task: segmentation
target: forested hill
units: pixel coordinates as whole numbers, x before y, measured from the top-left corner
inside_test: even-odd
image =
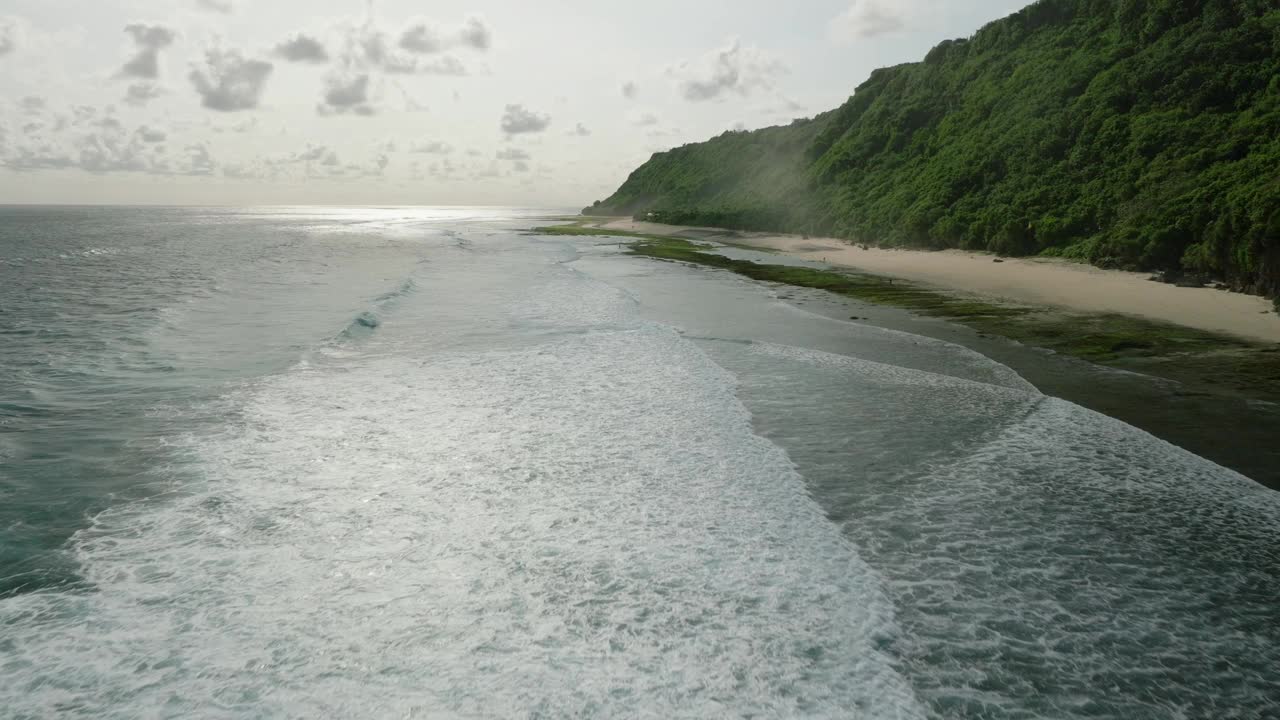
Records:
[[[613,196],[586,209],[591,214],[649,214],[665,222],[824,234],[880,244],[983,249],[1011,255],[1044,254],[1082,258],[1103,266],[1193,271],[1221,278],[1240,288],[1275,295],[1280,293],[1280,2],[1270,0],[1042,0],[1007,18],[991,23],[967,40],[944,41],[919,62],[875,71],[842,107],[812,119],[752,132],[735,132],[652,156]]]

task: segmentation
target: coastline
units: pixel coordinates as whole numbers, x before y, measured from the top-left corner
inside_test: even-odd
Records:
[[[1081,313],[1120,313],[1261,342],[1280,343],[1280,316],[1266,298],[1207,288],[1190,288],[1149,281],[1149,273],[1106,270],[1080,263],[1054,259],[1005,258],[958,250],[933,251],[909,249],[862,248],[834,238],[807,238],[797,235],[741,232],[661,224],[614,218],[596,225],[605,229],[678,237],[700,237],[775,252],[802,259],[920,283],[943,290],[970,294],[989,299],[1060,308]]]
[[[1090,313],[1062,306],[1010,302],[1010,298],[954,290],[867,274],[805,255],[781,252],[765,243],[793,242],[785,236],[748,237],[730,231],[641,223],[613,218],[566,218],[571,224],[534,229],[537,233],[614,236],[631,241],[631,254],[658,260],[691,263],[735,272],[776,287],[779,299],[831,317],[898,330],[963,345],[1006,365],[1043,392],[1115,418],[1244,475],[1269,488],[1280,490],[1280,448],[1273,439],[1280,436],[1280,345],[1110,312]],[[881,251],[905,263],[921,255],[948,256],[924,251]],[[982,264],[1008,276],[1020,271],[1017,264],[1008,268],[986,256]],[[1163,286],[1141,279],[1138,289]],[[1089,275],[1114,272],[1087,268]]]

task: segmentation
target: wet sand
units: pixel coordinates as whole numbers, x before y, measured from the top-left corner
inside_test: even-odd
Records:
[[[779,285],[779,298],[806,310],[842,321],[856,315],[858,322],[943,340],[970,348],[1014,370],[1043,393],[1066,400],[1117,419],[1246,476],[1267,487],[1280,491],[1280,447],[1273,440],[1280,435],[1280,405],[1193,389],[1171,380],[1099,365],[986,334],[946,319],[925,317],[903,309],[867,303],[819,290]]]

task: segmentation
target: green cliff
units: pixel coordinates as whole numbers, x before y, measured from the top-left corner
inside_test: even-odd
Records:
[[[1010,255],[1045,254],[1083,259],[1103,266],[1191,272],[1224,280],[1238,289],[1280,295],[1280,5],[1270,0],[1042,0],[1007,18],[991,23],[970,38],[941,43],[920,62],[877,70],[841,108],[788,126],[728,134],[652,156],[613,196],[586,209],[586,213],[641,215],[663,222],[822,234],[884,245],[987,250]]]

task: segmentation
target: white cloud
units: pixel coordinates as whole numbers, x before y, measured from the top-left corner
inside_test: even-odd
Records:
[[[163,91],[153,83],[149,82],[137,82],[131,84],[126,91],[124,102],[130,105],[137,107],[143,106],[162,95]]]
[[[377,28],[370,21],[362,25],[349,27],[347,31],[347,48],[341,59],[346,66],[366,70],[379,70],[387,74],[400,75],[422,74],[429,75],[462,76],[469,74],[466,66],[457,58],[451,55],[443,55],[430,59],[420,57],[461,44],[456,40],[442,41],[438,48],[431,45],[434,41],[425,29],[422,35],[406,34],[398,46],[392,46],[389,34]],[[406,40],[408,45],[416,49],[405,50]]]
[[[913,0],[896,0],[889,2],[882,0],[855,0],[850,7],[831,21],[828,30],[831,37],[838,41],[848,41],[858,39],[867,39],[903,31],[916,13]]]
[[[728,93],[746,96],[756,89],[772,87],[772,78],[787,71],[786,67],[773,54],[752,46],[744,46],[737,40],[733,40],[729,46],[693,61],[683,63],[669,72],[680,79],[680,92],[686,100],[696,102],[717,99]]]
[[[400,35],[399,46],[408,51],[420,54],[432,54],[459,47],[482,51],[489,50],[492,42],[492,32],[480,18],[472,17],[455,27],[443,27],[431,20],[421,19],[416,20]]]
[[[477,50],[486,51],[492,46],[492,35],[487,25],[480,18],[472,17],[466,20],[458,35],[460,44]]]
[[[654,126],[660,124],[660,120],[654,113],[643,113],[633,119],[633,124],[641,127]]]
[[[411,27],[402,34],[399,43],[400,47],[411,52],[426,54],[441,52],[445,47],[443,38],[441,38],[437,29],[426,23],[420,23]]]
[[[420,154],[447,155],[453,152],[453,147],[443,141],[431,141],[411,146],[409,153]]]
[[[505,109],[501,122],[501,128],[504,133],[511,135],[534,133],[544,132],[550,125],[551,119],[549,115],[536,113],[526,109],[522,104],[508,104]]]
[[[577,123],[574,129],[567,133],[572,136],[582,137],[589,136],[592,134],[591,130],[586,127],[581,123]]]
[[[300,154],[296,155],[292,161],[307,164],[315,163],[327,167],[338,167],[341,163],[336,151],[324,146],[310,146],[308,150]]]
[[[335,74],[326,79],[324,96],[318,110],[322,115],[343,114],[349,113],[366,116],[377,114],[369,101],[370,78],[368,73],[351,75]]]
[[[185,167],[180,170],[180,174],[201,176],[214,174],[217,164],[212,157],[205,143],[190,144],[184,149],[187,154]]]
[[[515,148],[507,148],[496,152],[496,158],[500,160],[515,161],[526,161],[532,158],[529,153],[521,149]]]
[[[298,172],[309,178],[322,178],[336,180],[383,176],[391,161],[386,152],[379,151],[367,165],[351,162],[344,162],[336,151],[329,146],[308,144],[304,151],[264,158],[256,162],[264,168],[259,171],[240,165],[235,167],[236,177],[266,177],[277,178],[283,175],[292,175]],[[389,144],[382,144],[385,149]]]
[[[240,180],[247,179],[261,178],[263,175],[259,170],[246,164],[236,163],[222,165],[221,171],[222,175],[227,178]]]
[[[151,128],[145,125],[138,128],[136,133],[143,142],[150,143],[158,143],[167,140],[167,133],[162,130]]]
[[[15,51],[21,43],[21,23],[17,18],[0,16],[0,56],[5,56]]]
[[[468,74],[466,67],[457,58],[450,55],[445,55],[428,62],[419,63],[415,70],[422,74],[460,77]]]
[[[363,68],[379,68],[386,72],[394,74],[411,74],[417,71],[417,58],[397,52],[390,47],[388,35],[368,22],[363,25],[350,28],[347,37],[348,49],[342,61],[349,66]]]
[[[189,77],[196,90],[202,97],[202,106],[216,111],[229,112],[252,109],[258,106],[266,82],[273,70],[273,65],[266,61],[247,59],[235,50],[211,50],[206,53],[205,67],[192,69]]]
[[[204,10],[224,14],[229,14],[233,12],[235,8],[233,0],[196,0],[197,7]]]
[[[92,108],[75,108],[79,133],[68,138],[52,138],[45,134],[42,127],[31,127],[21,147],[14,148],[3,158],[3,164],[11,170],[28,171],[76,168],[93,174],[138,173],[158,175],[210,175],[218,165],[204,144],[189,145],[179,157],[171,157],[163,143],[167,136],[165,132],[144,126],[131,130],[116,118],[108,114],[93,120],[97,113]]]
[[[63,148],[48,142],[33,142],[14,149],[4,158],[3,165],[7,168],[17,171],[30,171],[52,169],[63,169],[77,167],[77,161]]]
[[[258,127],[259,122],[257,117],[252,117],[243,121],[227,126],[222,126],[208,123],[214,133],[219,134],[229,133],[242,134],[249,133]]]
[[[631,81],[624,82],[621,87],[622,96],[628,99],[634,99],[638,96],[639,88],[635,82]]]
[[[329,55],[324,45],[317,39],[304,34],[299,34],[277,45],[274,52],[277,56],[292,62],[323,63],[329,61]]]
[[[130,24],[123,30],[132,37],[137,48],[137,54],[123,65],[121,75],[146,79],[156,79],[159,75],[159,52],[173,43],[177,36],[175,31],[164,26],[139,24]]]

